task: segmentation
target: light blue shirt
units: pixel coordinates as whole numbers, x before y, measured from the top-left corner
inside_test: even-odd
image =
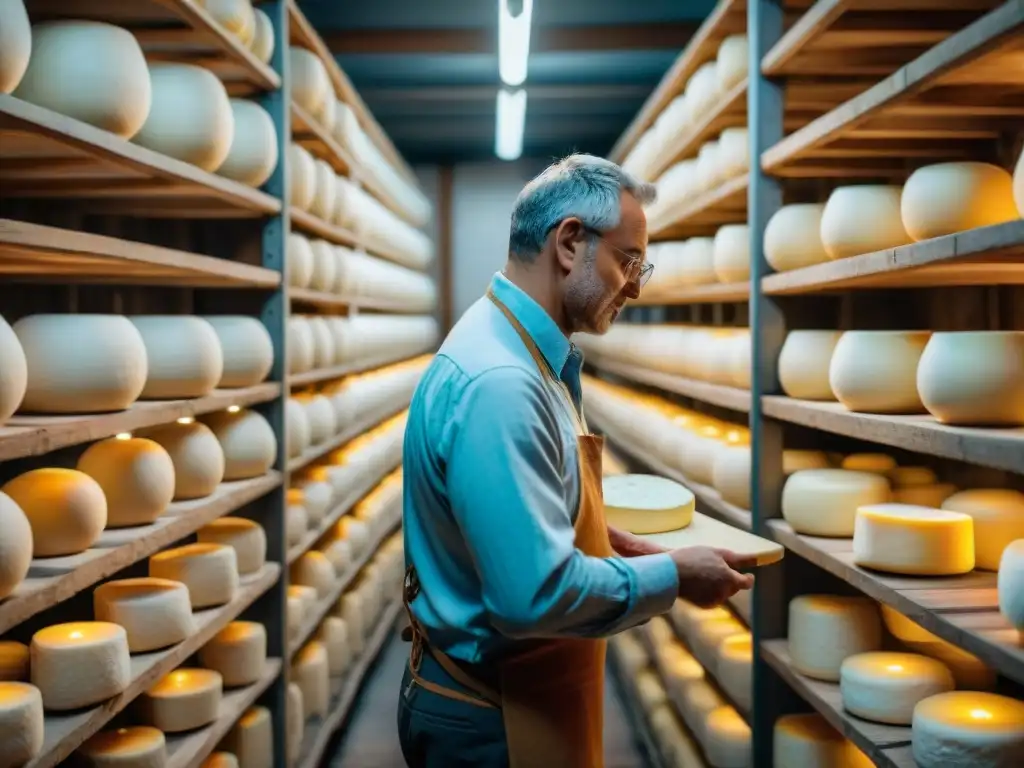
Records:
[[[588,557],[575,548],[573,524],[579,503],[579,476],[575,424],[563,394],[542,377],[530,353],[505,316],[484,296],[461,317],[428,367],[412,399],[404,442],[404,536],[407,561],[415,565],[422,588],[413,609],[435,647],[469,663],[491,658],[517,638],[612,635],[669,610],[679,590],[676,567],[667,553],[626,559]],[[524,327],[580,407],[582,357],[540,305],[499,273],[490,287]]]

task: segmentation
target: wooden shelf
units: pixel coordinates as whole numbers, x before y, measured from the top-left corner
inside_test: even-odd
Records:
[[[433,308],[429,306],[410,306],[405,302],[391,300],[369,296],[347,296],[329,293],[303,288],[288,287],[288,297],[294,303],[329,309],[354,308],[394,313],[420,314],[430,312]]]
[[[347,429],[328,441],[311,447],[300,455],[289,460],[287,466],[289,473],[294,473],[300,470],[331,452],[335,451],[372,428],[382,423],[408,407],[408,403],[397,406],[394,411],[374,412],[364,413],[359,420],[351,425]]]
[[[744,174],[728,181],[692,200],[689,205],[677,208],[669,220],[658,223],[657,228],[651,230],[651,238],[657,241],[682,239],[694,236],[713,234],[722,224],[746,223],[748,175]]]
[[[306,723],[301,756],[297,764],[299,768],[317,768],[332,737],[347,720],[364,681],[379,655],[391,638],[394,625],[403,608],[400,601],[396,601],[384,609],[382,616],[366,643],[363,653],[348,672],[342,678],[336,678],[332,697],[326,718],[314,720]]]
[[[639,299],[630,302],[630,306],[668,306],[692,304],[748,302],[750,290],[749,282],[720,283],[667,290],[659,290],[646,287]]]
[[[242,578],[240,587],[234,599],[226,605],[193,613],[198,628],[188,639],[166,650],[143,654],[136,654],[131,657],[132,682],[123,693],[95,707],[71,713],[50,713],[45,718],[44,745],[39,755],[24,768],[49,768],[59,765],[90,737],[97,732],[135,699],[184,662],[273,585],[279,577],[281,567],[270,562],[259,572]]]
[[[762,155],[762,168],[772,175],[787,177],[886,177],[901,179],[908,174],[908,162],[919,165],[948,160],[987,158],[1000,135],[1019,130],[1024,113],[1024,80],[1019,76],[1024,53],[1024,7],[1016,0],[1010,0],[916,58],[873,87],[779,141]]]
[[[218,219],[263,217],[281,211],[280,201],[260,191],[132,143],[106,131],[6,94],[0,94],[0,189],[2,197],[75,200],[85,211],[158,218]]]
[[[427,353],[427,348],[412,354],[396,357],[392,355],[381,355],[325,369],[318,369],[299,374],[292,375],[289,380],[291,387],[296,388],[338,379],[350,375],[364,372],[413,359]]]
[[[293,228],[312,236],[321,238],[337,245],[356,247],[358,240],[356,235],[348,230],[315,216],[292,205],[289,210],[289,217]]]
[[[304,147],[316,157],[325,161],[341,176],[356,176],[356,165],[346,149],[337,142],[331,132],[293,100],[291,104],[292,134],[293,141]]]
[[[599,370],[632,381],[729,409],[741,412],[749,412],[751,407],[751,395],[749,390],[691,379],[674,374],[644,368],[634,365],[611,360],[605,360],[595,355],[586,361]]]
[[[668,761],[664,758],[654,739],[644,710],[633,687],[633,680],[627,675],[622,663],[617,654],[614,645],[610,645],[607,654],[609,670],[620,695],[625,712],[629,721],[630,731],[638,742],[646,759],[642,764],[657,768],[670,768]],[[680,724],[685,730],[685,726],[680,719]]]
[[[35,282],[137,284],[197,287],[277,289],[281,281],[280,273],[263,267],[115,238],[0,218],[0,274],[7,280],[29,280]]]
[[[835,728],[869,757],[878,768],[916,768],[915,761],[905,762],[905,751],[893,752],[897,748],[909,746],[911,738],[911,728],[874,723],[851,715],[844,710],[839,685],[809,678],[793,669],[786,640],[770,640],[761,642],[760,655],[786,682],[797,693]]]
[[[0,602],[0,635],[32,616],[50,608],[135,563],[191,534],[211,521],[242,508],[281,484],[281,474],[271,470],[267,475],[248,480],[224,482],[209,496],[201,499],[173,502],[159,519],[150,525],[105,530],[93,547],[76,555],[34,559],[25,579],[10,596]]]
[[[768,276],[763,279],[762,287],[765,294],[778,295],[818,293],[856,289],[895,289],[951,286],[1024,284],[1024,219],[980,228],[886,250],[838,260]]]
[[[94,441],[117,434],[168,423],[182,417],[192,417],[225,409],[233,405],[248,406],[273,400],[281,394],[281,385],[274,381],[246,388],[217,390],[207,396],[190,400],[158,401],[138,401],[127,410],[100,414],[47,416],[43,415],[16,415],[0,427],[0,461],[43,454],[68,446]]]
[[[955,577],[921,577],[881,574],[853,565],[852,539],[829,539],[796,534],[784,520],[772,520],[768,523],[770,535],[789,550],[847,582],[870,597],[891,606],[939,637],[977,656],[1003,676],[1024,684],[1024,647],[1020,643],[1019,634],[998,611],[997,573],[978,571]]]
[[[801,400],[775,395],[762,397],[763,412],[769,417],[859,439],[900,448],[919,453],[949,458],[964,462],[1024,473],[1024,428],[973,428],[942,425],[929,415],[898,416],[857,413],[849,411],[839,403]]]
[[[248,686],[224,691],[219,709],[219,714],[216,721],[201,729],[177,735],[166,734],[167,759],[166,768],[200,768],[207,757],[216,750],[220,742],[231,730],[238,721],[270,686],[280,673],[282,666],[281,660],[277,658],[268,658],[264,666],[264,670],[259,680]]]

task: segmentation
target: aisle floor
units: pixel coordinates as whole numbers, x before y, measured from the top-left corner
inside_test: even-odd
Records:
[[[362,691],[349,725],[334,754],[324,762],[331,768],[405,768],[397,738],[395,722],[399,684],[407,658],[408,646],[396,633],[384,650]],[[623,705],[613,682],[609,679],[606,693],[605,712],[605,768],[647,768],[648,764],[634,740]]]

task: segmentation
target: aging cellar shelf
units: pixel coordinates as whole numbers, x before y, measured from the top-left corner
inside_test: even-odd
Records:
[[[598,360],[592,363],[599,370],[632,381],[729,409],[741,412],[749,412],[751,403],[751,394],[748,390],[696,380],[677,375],[608,360]]]
[[[292,101],[291,106],[292,132],[293,141],[310,150],[313,155],[328,162],[339,175],[349,176],[355,169],[355,163],[346,149],[341,146],[324,126],[310,115],[296,102]]]
[[[734,283],[717,283],[662,291],[655,288],[647,287],[638,300],[630,303],[634,306],[664,306],[694,304],[748,302],[750,290],[749,282],[736,282]]]
[[[359,373],[409,360],[424,354],[426,350],[421,350],[407,356],[401,356],[397,358],[392,355],[380,355],[325,369],[318,369],[291,376],[288,383],[293,387],[301,387],[341,378],[352,374]]]
[[[415,314],[420,312],[422,308],[410,307],[407,301],[399,299],[395,300],[366,296],[345,296],[317,291],[310,289],[289,287],[288,292],[289,298],[293,304],[298,304],[326,309],[332,309],[353,308],[358,310],[362,309],[395,313],[408,313]]]
[[[729,180],[714,188],[692,199],[689,205],[674,212],[669,220],[661,224],[651,232],[651,238],[658,241],[683,239],[692,236],[713,234],[717,228],[724,224],[745,222],[747,215],[747,193],[749,177],[745,174]]]
[[[619,657],[615,645],[610,645],[608,653],[609,670],[622,700],[629,722],[631,732],[641,746],[646,758],[645,764],[649,764],[653,768],[672,768],[663,756],[657,746],[643,708],[634,688],[634,682],[629,676],[625,665]]]
[[[289,211],[289,215],[293,228],[306,234],[322,238],[337,245],[356,246],[358,241],[357,235],[351,231],[292,206]]]
[[[338,449],[375,426],[389,419],[396,414],[407,408],[407,404],[402,404],[387,412],[373,412],[364,415],[360,420],[338,435],[324,443],[316,445],[289,461],[287,466],[289,473],[294,473],[326,455]]]

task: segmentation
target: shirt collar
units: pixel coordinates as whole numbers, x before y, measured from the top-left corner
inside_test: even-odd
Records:
[[[533,339],[542,354],[555,373],[560,376],[573,347],[548,313],[533,299],[499,272],[494,275],[491,284],[491,289],[496,297],[507,307]]]

